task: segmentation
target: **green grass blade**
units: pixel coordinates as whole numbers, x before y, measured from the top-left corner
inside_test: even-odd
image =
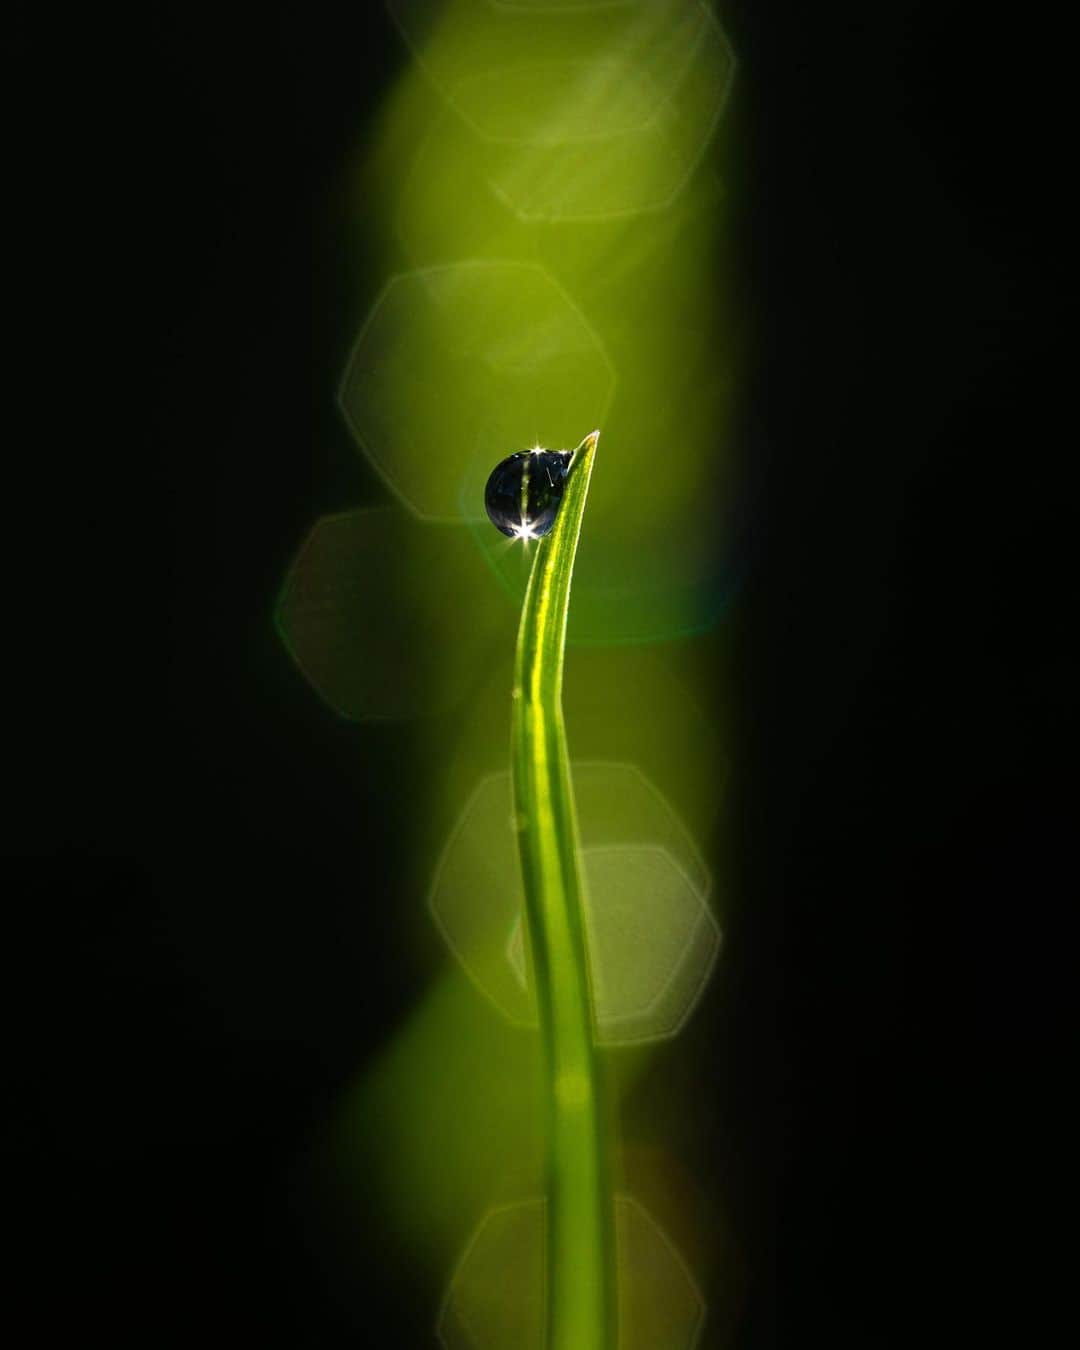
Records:
[[[573,568],[599,432],[592,432],[575,451],[553,530],[538,542],[523,607],[516,654],[511,747],[516,817],[534,981],[544,1050],[548,1112],[547,1197],[547,1350],[614,1350],[616,1341],[613,1213],[594,1049],[594,1014],[583,915],[577,827],[561,701],[566,631]]]

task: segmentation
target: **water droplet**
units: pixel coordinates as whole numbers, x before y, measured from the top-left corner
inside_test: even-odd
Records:
[[[544,536],[552,529],[562,497],[572,452],[535,449],[513,454],[500,462],[489,476],[485,491],[485,504],[488,515],[495,527],[508,537],[527,540]]]

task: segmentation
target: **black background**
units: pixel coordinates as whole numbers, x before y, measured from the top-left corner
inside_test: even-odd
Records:
[[[426,1344],[432,1311],[409,1285],[409,1253],[385,1248],[375,1227],[351,1288],[330,1274],[302,1160],[314,1122],[412,1002],[397,914],[414,900],[401,860],[411,803],[399,730],[352,732],[326,716],[283,659],[267,619],[282,567],[316,514],[380,495],[338,427],[331,395],[366,283],[345,238],[339,171],[405,56],[381,5],[164,6],[135,20],[49,16],[12,32],[7,279],[11,385],[6,553],[4,866],[8,1208],[37,1345],[71,1330],[114,1342],[174,1346],[223,1336],[248,1345]],[[701,1129],[741,1256],[739,1316],[714,1318],[711,1345],[794,1346],[811,1334],[859,1347],[1044,1340],[1069,1273],[1056,1218],[1068,1219],[1066,986],[1074,957],[1062,924],[1075,874],[1064,769],[1076,687],[1066,663],[1072,511],[1063,469],[1072,447],[1063,312],[1066,52],[1045,7],[1029,6],[1007,26],[976,5],[760,3],[721,10],[743,67],[731,121],[740,283],[754,345],[742,416],[746,479],[755,488],[755,554],[716,680],[734,685],[737,711],[729,821],[734,893]]]

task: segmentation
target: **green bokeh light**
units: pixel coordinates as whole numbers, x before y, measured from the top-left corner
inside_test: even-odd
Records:
[[[514,630],[531,560],[483,519],[483,482],[498,459],[535,444],[570,449],[596,426],[604,433],[575,575],[564,700],[593,898],[607,905],[623,948],[609,971],[606,997],[622,1008],[627,1039],[667,1036],[679,1028],[701,990],[719,942],[710,878],[723,861],[701,854],[721,808],[724,725],[703,635],[716,626],[738,582],[734,430],[741,372],[741,324],[727,290],[726,191],[714,150],[736,64],[711,8],[692,0],[392,0],[390,7],[413,57],[348,169],[358,254],[380,279],[355,299],[356,334],[338,396],[356,450],[382,480],[390,506],[323,517],[302,545],[284,582],[275,620],[294,661],[327,704],[348,719],[433,717],[419,738],[414,867],[433,876],[448,839],[463,835],[478,783],[505,782]],[[340,1169],[377,1177],[385,1221],[442,1283],[484,1218],[542,1191],[538,1037],[494,1011],[529,1022],[527,954],[515,925],[519,908],[508,811],[501,827],[480,821],[456,880],[456,919],[442,926],[485,1001],[453,958],[343,1104],[338,1137]],[[692,1344],[703,1304],[675,1251],[647,1216],[622,1243],[620,1296],[642,1346]],[[614,1101],[656,1048],[613,1051]],[[499,1300],[500,1284],[490,1273],[473,1284],[473,1310]],[[676,1307],[663,1289],[691,1291]],[[655,965],[633,965],[651,945]]]

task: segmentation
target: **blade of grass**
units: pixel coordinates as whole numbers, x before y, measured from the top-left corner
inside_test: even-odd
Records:
[[[548,1118],[547,1151],[547,1233],[546,1350],[614,1350],[616,1339],[613,1213],[593,1037],[594,1013],[583,915],[577,827],[561,701],[566,631],[573,568],[599,432],[592,432],[574,452],[554,529],[539,541],[523,605],[515,662],[511,749],[516,816],[533,974],[544,1053]]]

